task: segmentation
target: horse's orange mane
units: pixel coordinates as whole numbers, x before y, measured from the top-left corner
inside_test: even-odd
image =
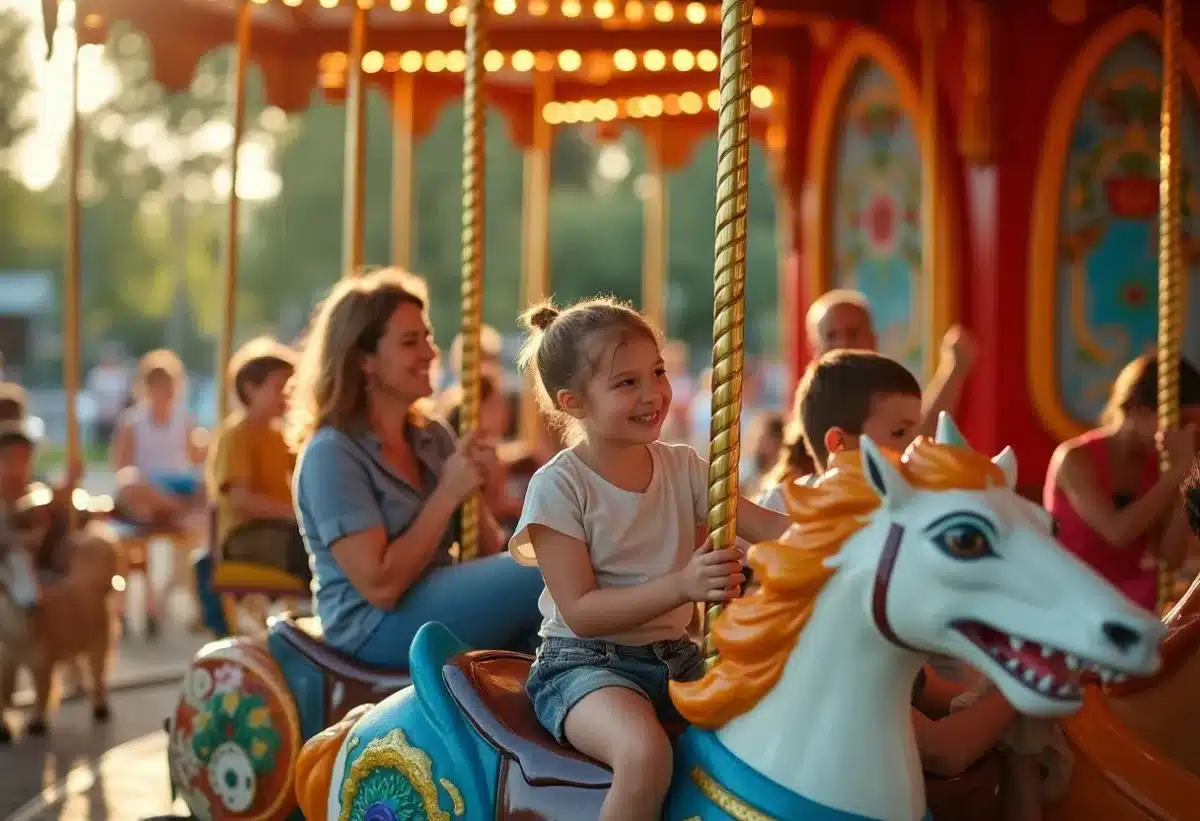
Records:
[[[716,728],[749,710],[775,686],[825,584],[836,571],[825,564],[853,534],[865,527],[881,500],[863,474],[859,452],[834,454],[828,471],[814,486],[791,485],[787,490],[789,513],[795,524],[780,540],[754,545],[748,557],[760,589],[729,604],[712,627],[712,641],[720,655],[718,663],[699,681],[671,683],[673,703],[688,721],[703,728]],[[921,436],[909,448],[902,459],[886,455],[910,485],[928,491],[957,489],[980,490],[1004,484],[1004,473],[984,455],[965,448],[939,444]]]

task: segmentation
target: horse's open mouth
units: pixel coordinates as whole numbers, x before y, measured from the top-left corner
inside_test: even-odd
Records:
[[[1097,674],[1104,683],[1123,681],[1127,677],[1116,670],[1072,655],[1055,647],[1014,636],[978,622],[958,622],[953,627],[996,661],[999,666],[1028,688],[1047,698],[1076,702],[1080,697],[1080,678],[1089,672]]]

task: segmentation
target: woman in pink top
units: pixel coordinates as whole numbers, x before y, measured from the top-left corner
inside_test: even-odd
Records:
[[[1181,563],[1193,538],[1188,529],[1178,489],[1196,453],[1195,425],[1200,421],[1200,372],[1186,360],[1180,360],[1180,402],[1183,427],[1157,438],[1157,357],[1149,354],[1132,361],[1117,377],[1101,421],[1103,426],[1062,444],[1052,457],[1044,488],[1044,504],[1056,520],[1059,541],[1137,603],[1151,610],[1156,602],[1156,575],[1151,559],[1157,555],[1173,567]],[[1159,474],[1156,444],[1159,440],[1170,455],[1171,471]]]

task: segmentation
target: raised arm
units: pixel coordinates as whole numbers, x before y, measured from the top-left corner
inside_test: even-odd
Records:
[[[939,366],[922,397],[922,411],[920,433],[927,436],[934,436],[939,414],[944,411],[953,415],[957,410],[966,382],[974,363],[974,342],[965,329],[955,326],[948,331],[942,342]]]
[[[1052,483],[1063,491],[1071,505],[1085,522],[1115,548],[1122,549],[1134,544],[1145,534],[1167,513],[1177,497],[1179,485],[1191,460],[1172,459],[1174,468],[1161,476],[1150,490],[1122,509],[1117,509],[1112,500],[1098,484],[1094,468],[1085,451],[1079,448],[1060,447],[1051,462],[1050,471]]]

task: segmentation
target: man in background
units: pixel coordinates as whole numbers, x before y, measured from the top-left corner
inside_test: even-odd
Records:
[[[828,292],[812,303],[806,315],[806,332],[811,355],[815,358],[834,350],[851,349],[878,351],[878,341],[868,299],[860,292],[847,289],[836,289]],[[962,326],[954,325],[941,340],[939,363],[933,378],[923,391],[921,432],[933,436],[939,412],[956,413],[965,384],[975,360],[975,342]]]

